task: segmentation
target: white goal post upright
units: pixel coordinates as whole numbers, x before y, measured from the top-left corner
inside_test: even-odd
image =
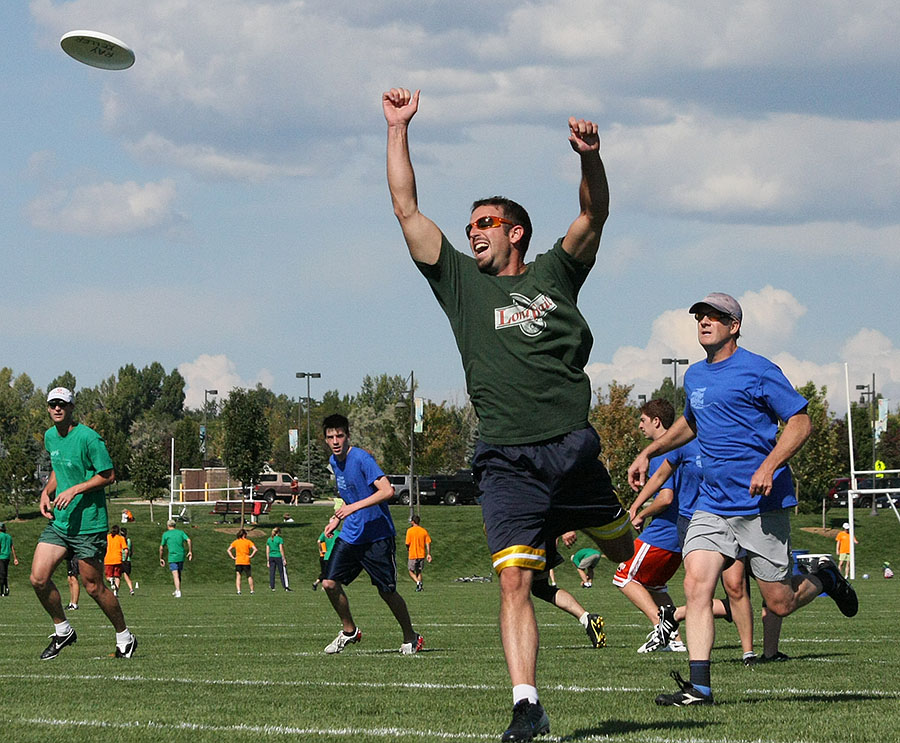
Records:
[[[851,484],[847,497],[848,507],[848,517],[850,540],[850,578],[855,580],[855,536],[854,507],[853,503],[857,488],[857,484],[853,443],[849,377],[849,365],[845,361],[845,379],[847,414],[847,428],[848,432]]]

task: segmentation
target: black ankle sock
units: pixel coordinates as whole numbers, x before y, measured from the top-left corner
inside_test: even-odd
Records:
[[[710,673],[711,662],[708,660],[704,661],[689,661],[690,675],[690,683],[696,687],[711,688]]]

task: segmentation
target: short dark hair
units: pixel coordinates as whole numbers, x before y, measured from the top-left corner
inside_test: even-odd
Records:
[[[110,530],[111,534],[116,535],[120,534],[119,533],[119,527],[117,524],[113,524]]]
[[[241,538],[246,537],[247,533],[245,529],[241,528],[237,533],[237,538]]]
[[[411,518],[410,520],[411,522],[416,524],[420,524],[420,517],[418,514],[414,514]]]
[[[328,416],[323,420],[322,424],[323,434],[327,434],[328,429],[344,430],[342,431],[349,436],[350,432],[350,426],[348,418],[341,414],[336,413]]]
[[[523,254],[527,251],[533,231],[530,218],[526,210],[520,204],[502,196],[494,196],[477,200],[472,205],[470,213],[482,206],[498,206],[504,212],[503,216],[523,227],[524,234],[519,242],[519,246]],[[511,226],[503,225],[504,230],[508,234]]]
[[[640,412],[652,420],[654,418],[658,418],[662,426],[667,429],[671,427],[674,422],[675,416],[675,412],[671,403],[667,400],[656,398],[645,403],[640,407]]]

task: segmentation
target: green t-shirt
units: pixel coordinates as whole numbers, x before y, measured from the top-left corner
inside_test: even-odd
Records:
[[[587,558],[595,558],[598,560],[602,555],[598,550],[591,548],[582,548],[572,555],[571,559],[574,565],[580,567],[583,560]]]
[[[283,543],[283,537],[278,536],[267,538],[267,545],[269,549],[269,557],[280,558],[282,557],[280,547]]]
[[[46,431],[44,438],[45,447],[50,456],[52,468],[56,478],[56,494],[61,493],[70,487],[85,482],[98,473],[113,469],[113,465],[102,436],[87,426],[78,423],[66,436],[60,436],[55,426]],[[54,509],[52,525],[55,530],[67,536],[74,536],[106,532],[109,528],[104,489],[100,488],[74,497],[66,508],[60,510]]]
[[[168,530],[162,534],[161,545],[168,549],[168,562],[185,562],[185,548],[189,539],[185,532],[174,528]]]
[[[330,559],[331,553],[337,538],[340,534],[340,530],[336,530],[330,538],[326,538],[324,531],[319,535],[318,540],[320,543],[324,542],[326,546],[324,555],[321,555],[322,559],[326,560]]]
[[[11,559],[13,541],[11,536],[5,532],[0,532],[0,559]]]
[[[444,236],[439,259],[435,265],[417,264],[451,323],[463,364],[469,396],[479,418],[481,438],[487,443],[516,445],[541,441],[587,427],[591,393],[590,381],[584,370],[593,342],[590,330],[576,303],[578,292],[591,269],[563,251],[561,238],[549,252],[540,255],[518,276],[491,276],[480,272],[473,257],[457,252]]]

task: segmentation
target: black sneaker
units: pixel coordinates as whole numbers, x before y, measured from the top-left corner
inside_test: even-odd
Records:
[[[790,660],[789,656],[782,652],[778,651],[772,656],[764,656],[758,661],[762,663],[778,662],[782,662]]]
[[[50,643],[45,650],[41,653],[40,658],[42,660],[52,659],[58,656],[62,649],[67,646],[73,644],[77,641],[77,635],[73,628],[70,633],[64,636],[54,635],[50,636]]]
[[[756,665],[761,662],[761,658],[754,653],[743,657],[742,660],[743,665],[747,667],[751,667]]]
[[[115,654],[115,658],[131,658],[135,653],[137,646],[137,641],[136,637],[133,633],[130,640],[127,644],[124,650],[120,650],[117,644]]]
[[[604,629],[604,622],[602,616],[598,614],[588,614],[587,621],[586,632],[594,648],[601,648],[606,646],[606,637]]]
[[[678,630],[679,624],[675,619],[675,607],[671,605],[664,605],[659,607],[658,612],[658,623],[656,627],[657,636],[662,647],[667,647]]]
[[[550,725],[548,717],[540,703],[532,703],[527,700],[522,700],[514,705],[512,722],[502,736],[501,741],[507,743],[533,740],[534,736],[550,733]]]
[[[847,580],[842,576],[840,572],[830,559],[823,559],[819,564],[815,572],[817,574],[825,573],[831,576],[833,584],[832,588],[826,592],[835,602],[842,614],[848,617],[856,616],[858,609],[858,598],[855,591]]]
[[[714,705],[714,701],[712,695],[707,695],[700,692],[689,682],[685,681],[677,671],[672,671],[670,675],[680,687],[679,691],[673,694],[661,694],[656,697],[655,703],[660,706]]]

